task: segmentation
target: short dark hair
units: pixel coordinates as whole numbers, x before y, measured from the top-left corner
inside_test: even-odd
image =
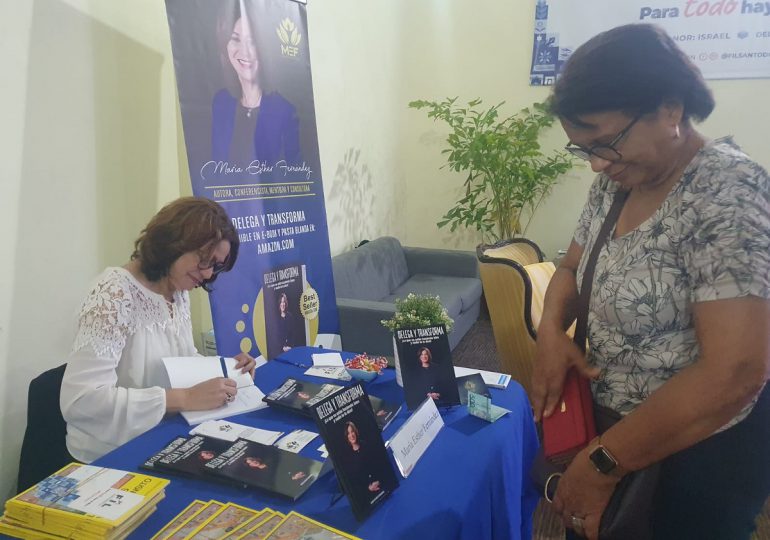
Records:
[[[135,249],[130,259],[139,261],[141,272],[153,283],[168,275],[171,266],[177,259],[186,253],[197,251],[202,252],[204,257],[210,254],[221,240],[230,242],[230,250],[224,271],[229,271],[235,264],[239,248],[239,239],[236,231],[225,211],[218,203],[202,197],[182,197],[166,205],[153,217],[135,242]],[[211,291],[210,286],[216,279],[218,274],[213,274],[209,279],[204,281],[201,286],[207,291]]]
[[[609,111],[621,111],[634,116],[656,111],[662,104],[673,101],[681,103],[684,109],[683,119],[705,120],[714,109],[715,101],[698,68],[666,32],[657,26],[649,24],[631,24],[617,27],[599,34],[577,48],[568,61],[555,85],[549,101],[550,110],[556,115],[579,125],[578,115]]]

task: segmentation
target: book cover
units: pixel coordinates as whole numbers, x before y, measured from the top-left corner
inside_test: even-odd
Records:
[[[347,539],[358,540],[358,537],[353,536],[307,517],[292,510],[265,538],[265,540],[275,539],[288,540],[343,540]]]
[[[459,377],[476,373],[480,374],[486,385],[489,387],[500,389],[506,389],[512,377],[508,374],[458,366],[455,366],[454,370],[457,377]]]
[[[296,264],[271,269],[263,274],[263,291],[265,328],[267,339],[267,351],[266,358],[272,359],[297,346],[304,346],[308,344],[309,326],[307,321],[302,314],[300,303],[302,294],[307,286],[305,265]]]
[[[184,521],[166,537],[162,540],[182,540],[188,538],[190,534],[202,524],[224,507],[224,504],[218,501],[211,500],[185,521]]]
[[[258,511],[230,502],[228,503],[192,532],[189,536],[190,540],[219,540],[241,529],[246,530],[247,526],[261,515]]]
[[[139,467],[146,470],[154,470],[156,469],[155,465],[158,460],[171,452],[176,450],[187,441],[187,437],[180,436],[171,441],[162,449],[157,453],[149,458],[143,463]]]
[[[188,521],[194,515],[207,505],[206,502],[196,499],[178,514],[150,539],[153,540],[165,540],[170,534],[170,533],[178,528],[184,523]]]
[[[267,535],[281,522],[285,515],[279,512],[270,511],[270,514],[265,517],[260,517],[260,521],[252,526],[244,533],[238,536],[237,535],[237,540],[264,540]]]
[[[266,396],[263,399],[268,405],[298,413],[304,416],[310,417],[310,413],[307,407],[323,399],[329,395],[343,388],[342,386],[330,383],[324,384],[320,384],[293,378],[288,378],[281,385]]]
[[[215,476],[262,489],[296,500],[309,489],[322,473],[323,463],[285,450],[243,439],[239,439],[205,465],[206,472]]]
[[[468,393],[471,392],[490,398],[492,397],[487,386],[481,374],[477,373],[469,375],[456,378],[458,391],[460,398],[461,405],[468,405]]]
[[[398,349],[407,408],[412,410],[418,407],[427,397],[431,397],[439,407],[460,404],[460,400],[446,330],[443,325],[397,330],[395,334],[396,344]]]
[[[388,455],[368,397],[360,382],[329,396],[310,408],[334,467],[339,482],[348,498],[356,519],[363,520],[398,487],[398,481]]]
[[[204,466],[232,444],[230,442],[203,436],[197,435],[186,438],[182,444],[176,445],[176,440],[170,444],[173,448],[166,447],[157,454],[162,454],[154,463],[155,469],[185,476],[201,477],[205,474]]]
[[[321,384],[294,378],[288,378],[281,385],[262,399],[272,407],[279,408],[311,418],[310,407],[330,395],[345,387],[330,383]],[[391,423],[401,409],[401,404],[390,402],[374,396],[369,396],[370,401],[376,417],[378,425],[382,431]]]

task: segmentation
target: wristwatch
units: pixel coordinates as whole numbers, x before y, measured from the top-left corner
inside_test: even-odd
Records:
[[[589,453],[589,458],[593,464],[597,471],[605,475],[621,478],[628,472],[619,465],[616,459],[608,449],[602,445],[599,438],[596,438],[592,443],[596,443],[596,447]]]

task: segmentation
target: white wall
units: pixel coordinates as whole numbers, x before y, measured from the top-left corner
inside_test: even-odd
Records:
[[[72,340],[74,315],[90,281],[106,265],[123,264],[129,257],[134,236],[161,204],[179,195],[175,90],[163,2],[152,1],[110,2],[43,0],[16,2],[0,2],[0,50],[3,72],[0,88],[0,147],[4,150],[0,164],[0,210],[6,257],[0,286],[0,365],[5,372],[0,381],[0,501],[14,488],[21,439],[25,425],[26,391],[30,379],[41,372],[64,362]]]
[[[154,0],[119,2],[85,0],[0,0],[0,58],[3,71],[0,87],[0,224],[6,256],[0,277],[0,502],[13,490],[26,409],[26,389],[32,377],[65,361],[72,337],[74,315],[90,281],[104,266],[124,263],[131,251],[131,243],[146,221],[162,204],[189,191],[164,2]],[[449,234],[434,225],[452,203],[463,178],[440,169],[443,130],[406,104],[416,98],[480,97],[490,104],[506,99],[509,112],[546,97],[548,90],[527,86],[531,50],[532,6],[523,0],[309,0],[308,14],[318,128],[332,254],[340,253],[364,239],[391,233],[410,245],[473,248],[478,241],[474,234]],[[764,166],[770,166],[770,153],[766,144],[767,107],[753,105],[770,92],[770,80],[713,82],[719,106],[703,130],[713,136],[731,132]],[[567,244],[592,175],[583,169],[564,180],[536,218],[529,235],[550,253]],[[205,298],[194,295],[195,330],[211,326]],[[554,128],[546,143],[554,147],[564,144],[564,136]]]
[[[408,51],[403,74],[407,97],[393,113],[403,116],[402,156],[408,187],[406,235],[401,239],[411,245],[474,249],[481,239],[475,233],[453,234],[434,225],[458,198],[465,175],[439,169],[444,163],[440,150],[444,148],[445,127],[428,119],[424,111],[406,109],[407,102],[414,99],[438,100],[456,96],[466,102],[479,96],[487,106],[506,100],[504,110],[510,113],[547,98],[550,89],[529,86],[528,78],[530,63],[535,2],[487,0],[456,0],[451,2],[411,2],[409,16],[403,19],[404,50]],[[733,134],[746,151],[766,167],[770,167],[770,150],[767,145],[765,132],[770,116],[770,108],[761,104],[761,97],[770,93],[770,80],[708,81],[716,94],[717,109],[701,129],[708,137]],[[583,166],[570,172],[536,214],[527,235],[541,246],[550,257],[559,249],[567,247],[593,176],[588,167]],[[545,147],[560,148],[568,141],[557,124],[544,135]]]

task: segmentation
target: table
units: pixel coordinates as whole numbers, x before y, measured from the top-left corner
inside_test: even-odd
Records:
[[[493,424],[468,415],[466,408],[459,406],[441,410],[445,426],[407,479],[400,478],[399,488],[362,523],[356,521],[345,496],[331,504],[338,489],[334,473],[323,476],[296,503],[265,492],[172,476],[164,498],[157,510],[129,538],[148,539],[195,499],[233,502],[258,510],[268,506],[284,513],[293,510],[365,539],[531,539],[532,514],[539,498],[529,480],[528,470],[539,445],[528,400],[521,386],[512,381],[506,390],[491,389],[493,402],[513,411]],[[138,465],[177,436],[187,434],[191,428],[180,415],[176,415],[98,460],[93,464],[139,472]],[[321,350],[302,346],[257,369],[255,383],[266,394],[290,376],[321,382],[333,381],[304,376],[300,365],[310,365],[312,353]],[[289,431],[300,428],[318,432],[313,422],[297,415],[268,408],[231,418],[234,422],[274,430]],[[403,402],[403,390],[396,384],[394,370],[389,370],[366,386],[366,392],[390,401]],[[392,436],[409,415],[405,406],[383,434],[385,440]],[[301,454],[321,460],[317,449],[323,442],[320,437],[304,447]],[[344,359],[354,355],[342,353]],[[166,476],[158,471],[151,474]]]

